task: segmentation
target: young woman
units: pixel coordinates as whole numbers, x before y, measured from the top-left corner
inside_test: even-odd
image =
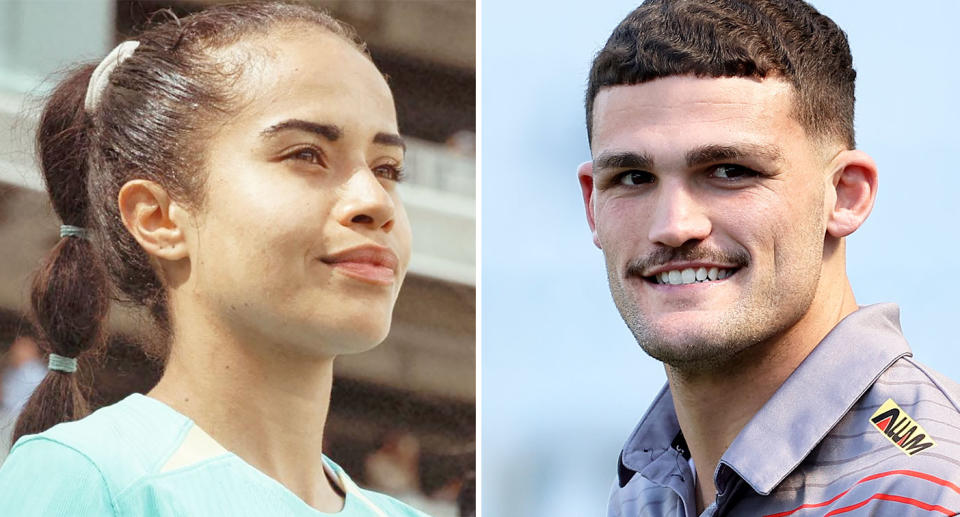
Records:
[[[81,65],[55,89],[43,113],[38,134],[39,159],[54,208],[63,222],[61,238],[37,277],[32,297],[35,316],[50,354],[50,372],[25,407],[15,431],[16,444],[0,472],[0,514],[40,516],[277,515],[409,516],[422,514],[389,497],[359,489],[321,450],[335,356],[367,350],[384,340],[410,255],[410,227],[396,188],[405,154],[389,87],[351,31],[324,13],[299,5],[253,4],[221,7],[159,25],[120,45],[98,65]],[[136,394],[88,416],[75,361],[100,340],[111,291],[147,308],[167,337],[169,353],[163,378],[146,396]]]

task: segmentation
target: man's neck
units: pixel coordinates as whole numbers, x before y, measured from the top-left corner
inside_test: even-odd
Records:
[[[743,428],[824,337],[845,317],[858,309],[848,282],[844,282],[845,287],[839,294],[834,291],[829,297],[818,293],[806,314],[785,333],[770,341],[756,345],[740,356],[732,363],[708,372],[688,372],[666,365],[666,371],[679,424],[697,470],[697,496],[698,514],[715,500],[714,472],[723,454]]]

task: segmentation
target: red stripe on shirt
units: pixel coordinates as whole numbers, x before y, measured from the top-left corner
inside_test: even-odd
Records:
[[[960,486],[943,479],[927,474],[920,472],[908,470],[895,470],[871,475],[863,478],[854,483],[851,487],[825,502],[804,504],[792,510],[764,516],[765,517],[785,517],[803,509],[820,507],[829,505],[846,494],[857,485],[865,482],[892,475],[904,475],[921,479],[946,487],[959,494],[960,494]]]
[[[909,498],[890,494],[877,493],[871,496],[867,499],[856,504],[837,509],[828,513],[823,517],[830,517],[851,511],[859,508],[867,504],[872,500],[883,500],[912,505],[928,511],[933,511],[941,513],[945,515],[952,516],[956,513],[939,505],[933,505]]]

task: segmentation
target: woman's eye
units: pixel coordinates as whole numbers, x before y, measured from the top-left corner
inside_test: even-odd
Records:
[[[386,164],[377,167],[373,169],[376,175],[395,182],[401,182],[404,180],[405,176],[402,166]]]
[[[711,176],[717,178],[731,180],[749,177],[756,177],[760,175],[758,172],[743,166],[727,164],[716,166],[711,170]]]
[[[619,175],[618,184],[623,185],[630,186],[644,184],[653,182],[653,175],[647,172],[641,171],[628,171]]]
[[[295,151],[288,155],[286,159],[291,159],[300,161],[304,161],[313,164],[320,165],[324,165],[322,153],[315,149],[311,148],[304,148]]]

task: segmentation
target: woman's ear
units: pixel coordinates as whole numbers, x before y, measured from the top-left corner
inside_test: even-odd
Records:
[[[877,193],[878,173],[876,164],[870,156],[860,150],[849,150],[840,152],[832,162],[831,184],[836,196],[827,196],[827,200],[834,197],[835,201],[832,207],[828,207],[828,216],[826,226],[827,233],[832,237],[841,238],[851,234],[861,226],[872,210]]]
[[[184,208],[170,198],[164,189],[158,184],[149,180],[137,179],[125,183],[121,188],[118,195],[118,205],[123,224],[149,255],[165,260],[174,261],[188,257],[188,250],[185,239],[185,230],[189,220],[189,215]]]

